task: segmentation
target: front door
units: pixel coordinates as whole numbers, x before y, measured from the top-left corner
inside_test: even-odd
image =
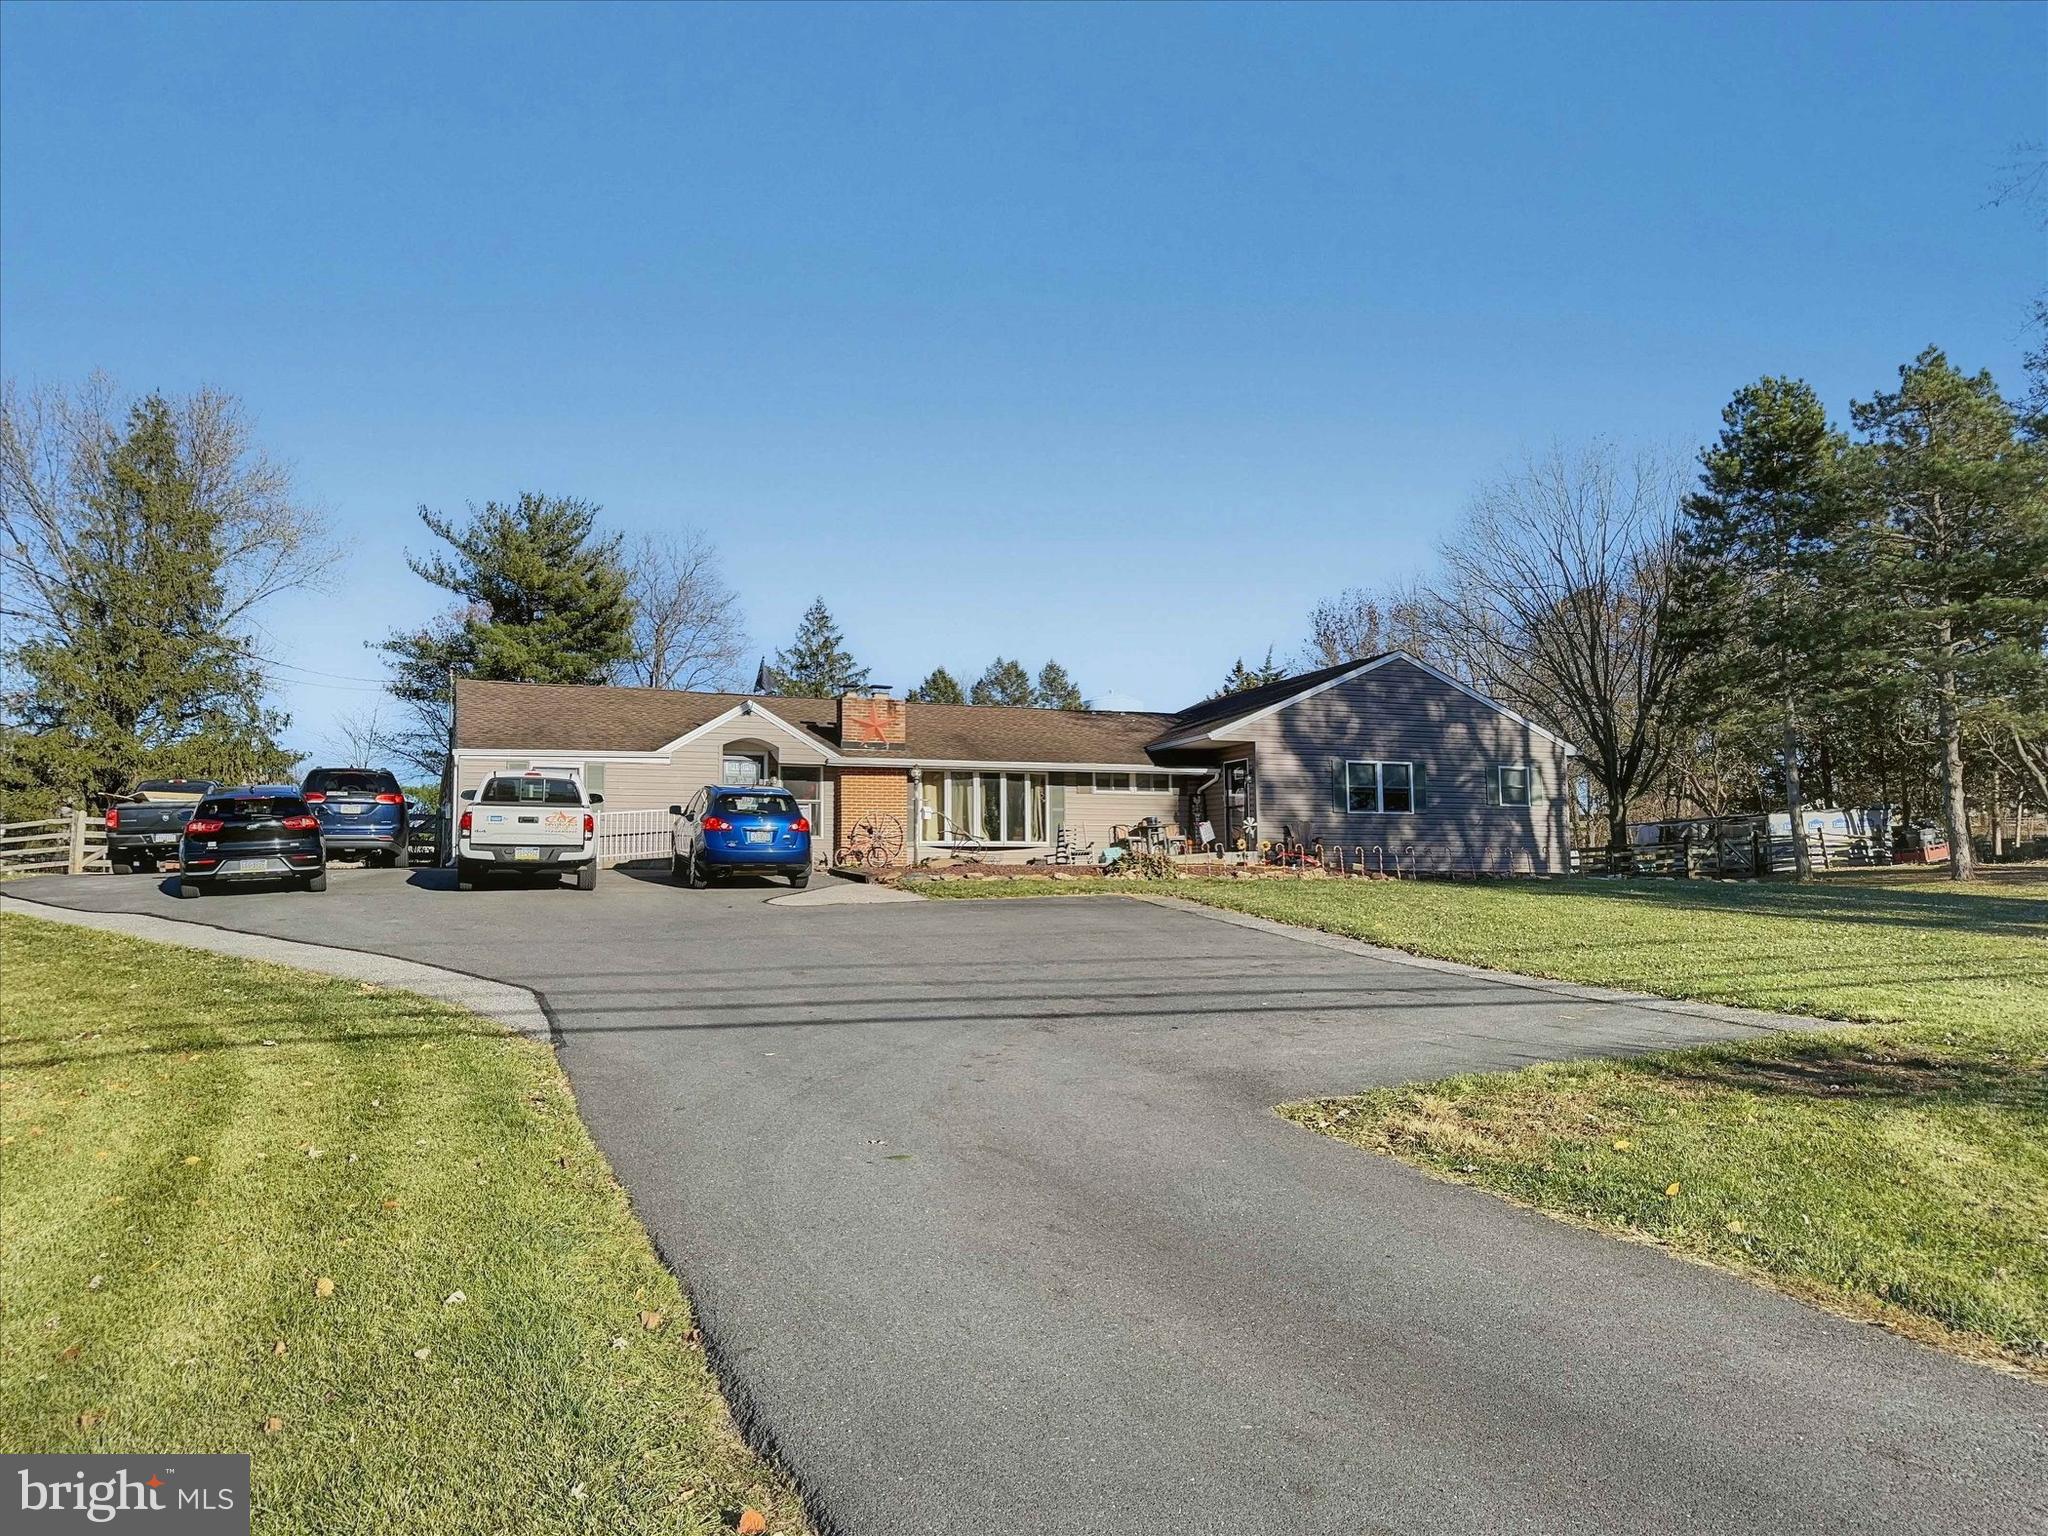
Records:
[[[1258,841],[1256,784],[1253,763],[1248,758],[1226,762],[1222,769],[1225,809],[1224,844],[1227,850],[1237,848],[1241,838],[1245,846],[1255,848]]]

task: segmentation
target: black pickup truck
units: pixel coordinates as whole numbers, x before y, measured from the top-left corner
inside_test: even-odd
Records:
[[[109,863],[116,874],[155,869],[161,860],[176,860],[183,828],[201,799],[221,788],[215,781],[203,779],[146,779],[137,783],[128,793],[109,802],[106,812],[106,838]]]

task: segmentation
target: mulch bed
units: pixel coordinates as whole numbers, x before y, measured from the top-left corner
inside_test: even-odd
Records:
[[[1169,884],[1171,879],[1239,879],[1302,878],[1293,867],[1212,861],[1175,863],[1173,875],[1165,881],[1132,873],[1118,874],[1113,867],[1090,864],[1063,865],[966,860],[940,865],[893,870],[887,876],[888,882],[970,880],[1049,880],[1125,884]],[[1312,867],[1307,872],[1308,878],[1326,878],[1321,871]]]

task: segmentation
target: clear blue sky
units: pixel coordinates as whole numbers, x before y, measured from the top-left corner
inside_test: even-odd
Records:
[[[782,643],[818,591],[879,679],[907,686],[938,662],[970,673],[997,653],[1062,660],[1099,700],[1171,708],[1211,690],[1235,655],[1295,648],[1317,595],[1417,569],[1478,481],[1524,449],[1597,435],[1691,451],[1733,389],[1767,370],[1807,376],[1840,416],[1928,341],[2016,385],[2027,303],[2045,279],[2039,220],[1985,203],[2016,141],[2048,138],[2048,10],[2038,6],[856,8],[53,6],[11,3],[0,18],[0,363],[24,383],[107,369],[132,389],[229,388],[349,539],[340,594],[271,614],[264,644],[304,669],[376,675],[363,640],[436,610],[442,598],[377,552],[424,542],[413,512],[534,489],[595,499],[624,530],[700,524],[717,536],[761,649]],[[302,673],[279,674],[296,744],[317,750],[335,715],[375,696]]]

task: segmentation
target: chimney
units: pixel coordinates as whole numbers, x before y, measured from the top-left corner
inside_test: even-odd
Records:
[[[892,697],[885,686],[875,685],[844,692],[838,698],[839,738],[841,751],[888,751],[902,748],[906,742],[906,710],[903,700]]]

